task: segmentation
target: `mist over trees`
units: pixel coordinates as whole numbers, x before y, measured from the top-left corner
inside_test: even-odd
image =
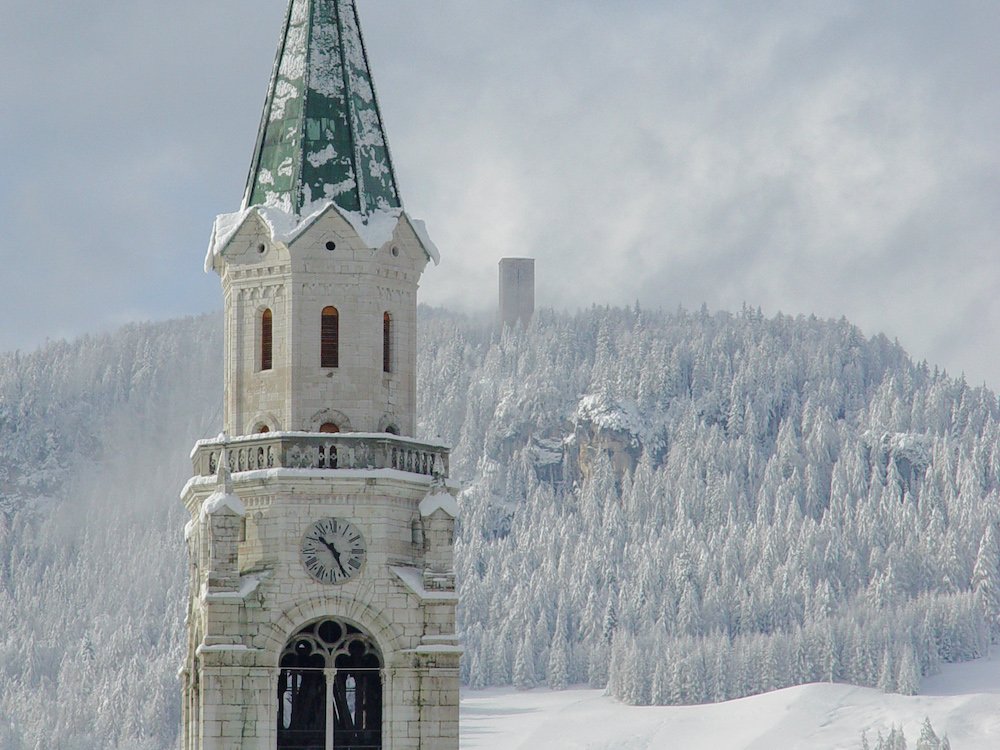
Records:
[[[603,684],[628,704],[714,701],[813,680],[847,681],[910,694],[941,662],[975,658],[998,636],[1000,561],[996,523],[1000,467],[997,396],[910,360],[901,348],[880,336],[868,339],[846,322],[762,315],[593,308],[570,315],[541,311],[527,331],[499,333],[488,323],[423,308],[418,352],[420,436],[453,443],[452,476],[467,482],[455,552],[462,595],[463,678],[470,686]],[[217,434],[221,421],[221,321],[212,317],[128,327],[113,335],[50,345],[35,353],[0,355],[0,747],[13,749],[174,748],[179,727],[178,667],[181,661],[186,578],[179,491],[190,474],[189,450],[196,438]]]
[[[177,497],[191,470],[188,454],[194,437],[216,433],[221,420],[221,318],[213,316],[154,325],[130,325],[115,334],[50,345],[35,353],[0,355],[0,603],[0,748],[7,750],[83,750],[108,749],[162,750],[175,747],[180,723],[179,685],[176,676],[182,658],[186,577],[182,530],[187,514]]]

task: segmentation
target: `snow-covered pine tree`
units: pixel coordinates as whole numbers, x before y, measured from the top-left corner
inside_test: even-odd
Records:
[[[524,636],[518,643],[513,668],[513,686],[520,690],[528,690],[534,688],[537,683],[534,668],[534,658],[532,653],[531,634],[531,630],[526,630]]]
[[[549,651],[549,660],[547,672],[547,678],[548,686],[554,690],[564,690],[569,684],[569,646],[566,634],[566,621],[561,609],[556,620],[555,631]]]
[[[1000,635],[1000,545],[998,545],[996,527],[994,523],[988,523],[982,536],[974,565],[971,584],[978,603],[988,623],[991,638],[995,643]]]
[[[933,728],[928,717],[925,717],[923,724],[921,726],[921,732],[916,744],[915,750],[941,750],[941,742]]]

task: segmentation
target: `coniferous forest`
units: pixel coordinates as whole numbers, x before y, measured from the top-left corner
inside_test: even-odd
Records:
[[[716,701],[806,682],[834,680],[910,693],[942,663],[980,657],[998,634],[1000,548],[996,530],[1000,466],[1000,411],[995,393],[921,364],[882,336],[867,338],[847,322],[763,315],[749,308],[737,314],[593,307],[573,314],[541,311],[527,331],[498,333],[491,324],[439,310],[421,309],[419,360],[420,436],[453,444],[452,475],[465,482],[456,546],[464,644],[463,679],[470,686],[604,684],[622,701],[635,704]],[[34,353],[0,355],[0,747],[13,749],[174,748],[179,725],[177,670],[181,657],[186,578],[179,491],[190,473],[189,451],[196,438],[217,434],[221,420],[221,320],[209,317],[127,327],[112,335],[51,344]]]

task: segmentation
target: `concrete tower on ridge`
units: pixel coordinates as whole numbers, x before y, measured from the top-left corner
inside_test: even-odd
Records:
[[[223,433],[197,443],[192,455],[195,473],[181,495],[191,517],[186,529],[190,564],[187,658],[183,670],[183,750],[450,750],[458,747],[458,648],[452,535],[457,514],[456,485],[448,479],[448,447],[416,440],[416,308],[419,279],[428,262],[440,259],[422,224],[403,209],[353,0],[290,0],[240,211],[216,218],[205,264],[221,277],[225,308]]]
[[[526,327],[534,313],[535,278],[534,273],[534,258],[509,257],[499,260],[499,317],[501,325],[513,326],[519,323]]]

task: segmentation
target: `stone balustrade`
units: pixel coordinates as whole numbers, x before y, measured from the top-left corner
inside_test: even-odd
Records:
[[[281,468],[332,470],[358,470],[391,469],[427,476],[447,478],[449,468],[449,449],[441,445],[423,442],[386,433],[334,433],[273,432],[226,439],[200,440],[191,453],[195,476],[210,476],[216,473],[223,448],[227,454],[231,473]]]

